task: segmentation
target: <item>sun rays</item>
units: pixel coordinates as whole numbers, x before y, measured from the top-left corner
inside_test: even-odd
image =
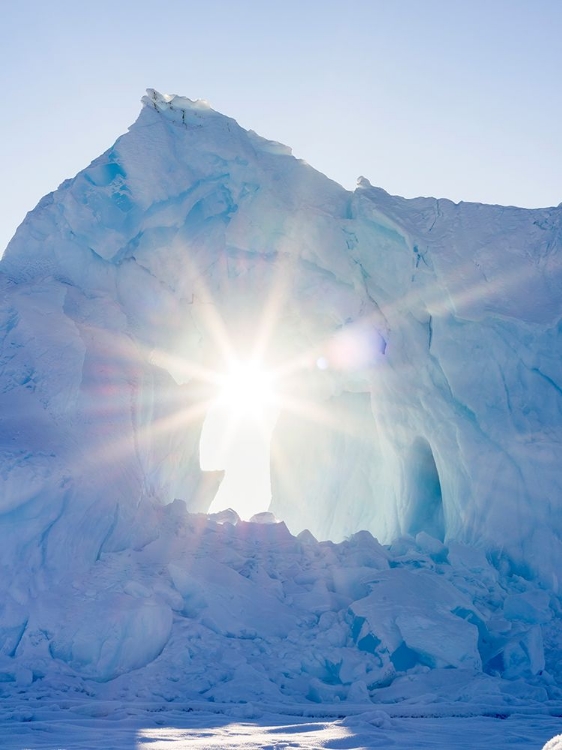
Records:
[[[89,350],[95,376],[82,382],[80,413],[99,435],[98,450],[83,460],[91,466],[105,465],[116,473],[125,458],[136,453],[149,476],[155,473],[150,462],[173,464],[174,459],[209,472],[238,464],[243,478],[232,491],[241,499],[260,485],[262,511],[267,509],[271,496],[269,469],[274,464],[276,481],[289,482],[288,461],[277,444],[270,456],[271,436],[279,414],[285,413],[326,430],[353,434],[354,425],[335,416],[332,405],[340,392],[349,388],[369,392],[377,391],[380,370],[405,313],[416,308],[434,318],[454,316],[457,308],[481,304],[522,284],[515,271],[503,275],[501,289],[497,289],[497,280],[478,279],[458,268],[457,278],[464,281],[456,293],[430,279],[380,307],[366,295],[357,318],[344,317],[337,298],[326,303],[324,286],[314,287],[306,300],[296,294],[302,286],[301,258],[281,241],[275,253],[262,255],[226,247],[218,261],[215,275],[196,266],[201,253],[192,253],[185,247],[183,275],[167,304],[176,319],[167,331],[163,321],[154,321],[155,328],[162,331],[160,347],[141,343],[121,332],[91,328],[81,334],[93,342]],[[262,478],[258,480],[250,458],[242,457],[242,443],[260,457]],[[172,376],[151,389],[143,383],[151,369]],[[320,313],[327,305],[331,313],[316,321],[308,314],[318,306]],[[189,507],[193,489],[188,478],[181,492]],[[202,442],[214,421],[215,436]],[[121,425],[132,419],[133,433]],[[235,496],[223,502],[236,506]],[[225,477],[222,495],[230,481]]]

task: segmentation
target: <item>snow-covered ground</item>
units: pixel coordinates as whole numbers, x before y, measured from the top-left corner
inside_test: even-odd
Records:
[[[1,632],[18,656],[5,655],[0,662],[0,691],[6,699],[21,694],[38,699],[79,696],[99,699],[281,703],[290,706],[305,700],[315,703],[442,703],[506,705],[549,706],[562,698],[561,634],[559,627],[560,598],[512,572],[502,558],[494,565],[483,552],[453,541],[446,545],[422,532],[382,547],[366,530],[341,543],[317,542],[308,534],[292,537],[284,524],[240,522],[187,513],[182,501],[152,508],[152,538],[140,548],[104,553],[90,571],[74,573],[35,602],[24,623],[18,624],[19,609],[11,602],[12,625]]]
[[[519,713],[481,716],[440,715],[437,710],[422,718],[418,716],[394,715],[392,711],[370,710],[342,716],[342,712],[333,716],[287,715],[253,709],[215,711],[211,713],[185,706],[174,709],[159,705],[149,709],[129,704],[73,705],[63,706],[8,707],[5,713],[9,718],[0,723],[3,750],[129,750],[263,750],[287,749],[318,750],[369,750],[373,748],[392,748],[396,750],[451,748],[458,750],[510,750],[538,750],[561,731],[562,719],[548,716],[531,716]],[[553,743],[548,750],[559,750],[560,745]]]
[[[137,747],[175,742],[182,747],[239,747],[536,747],[561,730],[559,598],[509,571],[502,560],[496,568],[483,553],[458,543],[444,544],[424,533],[382,547],[368,532],[360,532],[343,543],[317,542],[308,533],[294,538],[283,524],[237,522],[232,512],[212,517],[188,514],[182,502],[153,509],[153,539],[141,549],[104,554],[87,576],[75,575],[69,592],[53,588],[48,602],[40,604],[30,618],[18,646],[18,659],[4,657],[0,669],[5,747]]]

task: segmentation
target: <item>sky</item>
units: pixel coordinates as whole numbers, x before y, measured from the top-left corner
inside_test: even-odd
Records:
[[[4,108],[0,124],[0,252],[36,202],[107,149],[136,120],[145,88],[205,99],[216,109],[236,119],[244,127],[291,146],[296,155],[351,190],[360,174],[391,193],[413,198],[418,195],[532,207],[558,205],[562,200],[561,82],[562,60],[562,3],[558,0],[217,0],[97,0],[91,4],[67,0],[4,0],[0,36],[0,81]]]

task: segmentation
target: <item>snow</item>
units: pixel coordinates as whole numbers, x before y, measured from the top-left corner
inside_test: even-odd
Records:
[[[334,720],[312,714],[307,717],[282,715],[272,712],[262,712],[249,705],[238,711],[230,710],[211,713],[182,706],[164,712],[162,706],[148,708],[141,705],[113,705],[106,703],[93,706],[87,711],[81,706],[69,702],[61,706],[38,706],[31,712],[16,706],[8,708],[10,735],[3,735],[3,746],[8,750],[45,750],[61,746],[68,750],[90,750],[101,747],[111,750],[146,747],[179,750],[188,748],[240,750],[260,750],[272,748],[298,748],[302,750],[376,748],[395,748],[399,750],[446,747],[461,750],[477,750],[491,747],[533,750],[544,746],[544,750],[557,750],[561,745],[554,735],[560,725],[560,719],[544,716],[529,717],[519,714],[479,717],[428,716],[422,719],[401,716],[379,710],[362,711]]]
[[[562,735],[557,735],[547,742],[542,750],[559,750],[562,746]]]
[[[0,693],[5,704],[18,707],[41,732],[42,721],[61,722],[60,718],[42,719],[42,710],[97,710],[111,712],[121,721],[139,703],[147,703],[149,714],[157,703],[165,726],[176,711],[213,709],[225,715],[238,710],[246,721],[264,713],[298,715],[322,705],[326,719],[377,710],[405,718],[500,715],[556,716],[560,713],[559,629],[545,627],[554,621],[561,602],[538,584],[500,571],[484,558],[476,572],[449,561],[447,546],[420,534],[420,543],[409,536],[386,548],[364,531],[339,544],[292,537],[284,523],[243,522],[228,512],[214,517],[188,513],[181,501],[152,509],[152,540],[140,548],[103,553],[93,567],[43,595],[22,623],[23,609],[15,605],[4,629],[4,656],[0,664]],[[542,602],[538,621],[514,602]],[[456,557],[461,559],[464,546],[455,542]]]
[[[104,155],[39,203],[20,227],[0,263],[0,692],[6,711],[0,723],[8,747],[95,746],[285,747],[538,747],[559,732],[562,694],[559,571],[562,531],[560,453],[561,432],[562,208],[531,210],[393,197],[362,179],[352,194],[292,156],[289,149],[244,130],[206,104],[149,90],[138,120]],[[276,372],[281,398],[271,439],[271,505],[207,514],[220,487],[236,481],[199,441],[216,395],[207,374],[223,374],[232,353],[245,354],[259,343],[267,371]]]

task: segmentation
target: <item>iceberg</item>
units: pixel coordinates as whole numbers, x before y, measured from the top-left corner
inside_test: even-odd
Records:
[[[559,699],[558,635],[562,480],[562,207],[535,210],[392,196],[361,178],[352,193],[291,155],[290,149],[245,130],[201,101],[147,91],[137,122],[107,152],[40,202],[19,228],[0,262],[2,351],[0,361],[0,588],[0,681],[9,692],[23,682],[37,696],[76,688],[108,696],[108,683],[132,698],[151,692],[170,699],[333,702],[412,698],[414,681],[432,694],[462,701],[470,691],[500,701]],[[225,472],[200,469],[200,438],[215,394],[208,374],[223,371],[229,350],[244,354],[259,344],[264,363],[278,374],[283,400],[271,434],[271,503],[247,523],[233,509],[207,515]],[[450,687],[446,671],[462,672],[464,680]]]

